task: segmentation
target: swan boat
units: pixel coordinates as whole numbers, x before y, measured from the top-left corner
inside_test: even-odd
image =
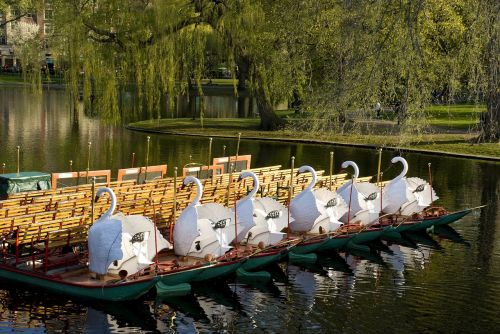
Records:
[[[187,257],[180,258],[173,253],[172,247],[157,230],[154,222],[143,216],[125,216],[121,213],[113,214],[116,207],[116,196],[110,188],[102,188],[97,191],[95,202],[106,192],[111,198],[111,206],[90,228],[82,226],[49,232],[44,239],[33,240],[29,243],[20,246],[18,237],[12,240],[4,240],[3,245],[4,255],[0,262],[0,278],[29,287],[39,288],[60,294],[70,295],[79,299],[115,301],[134,300],[149,292],[154,286],[158,292],[182,290],[186,290],[186,283],[210,279],[235,271],[245,258],[234,258],[228,253],[216,260]]]
[[[384,237],[396,238],[400,238],[400,233],[412,231],[423,231],[434,226],[449,224],[462,218],[476,209],[483,207],[483,206],[463,210],[455,212],[449,212],[445,208],[432,206],[432,203],[439,198],[430,184],[426,181],[417,177],[407,178],[406,175],[409,170],[407,160],[399,156],[391,160],[392,164],[400,163],[404,166],[401,173],[387,184],[384,188],[382,202],[382,212],[385,214],[380,217],[379,222],[374,226],[385,227]]]
[[[253,189],[243,198],[236,203],[235,210],[236,210],[235,217],[246,226],[252,226],[248,230],[243,240],[239,243],[240,247],[249,247],[254,251],[242,265],[242,269],[248,271],[263,267],[279,261],[285,257],[288,253],[299,241],[299,239],[288,239],[287,234],[281,231],[287,228],[288,224],[287,210],[284,205],[272,198],[265,197],[261,198],[254,198],[259,188],[259,181],[257,177],[253,172],[245,171],[238,176],[240,181],[245,178],[251,177],[253,181]]]

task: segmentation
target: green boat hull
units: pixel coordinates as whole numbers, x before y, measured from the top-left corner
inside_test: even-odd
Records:
[[[241,266],[242,270],[249,271],[254,270],[258,268],[264,267],[271,264],[279,261],[287,255],[288,251],[287,249],[282,249],[275,252],[266,253],[261,255],[262,254],[257,254],[249,257]]]
[[[356,234],[351,238],[350,242],[352,243],[361,244],[370,242],[375,240],[381,237],[384,232],[389,227],[385,227],[385,228],[378,229],[366,230]]]
[[[443,218],[434,223],[435,226],[446,225],[452,223],[462,218],[472,212],[472,209],[467,209],[469,210],[465,210],[458,212],[452,213],[442,217]]]
[[[164,284],[160,281],[159,280],[156,284],[156,292],[158,297],[168,297],[183,296],[187,295],[191,293],[191,285],[188,283],[183,283],[172,285],[168,284]]]
[[[165,274],[160,276],[159,280],[162,284],[167,285],[176,285],[184,283],[188,283],[194,280],[205,268],[205,266],[201,266],[188,270],[183,270],[176,272]]]
[[[308,253],[304,254],[294,253],[289,253],[288,256],[290,262],[293,263],[315,263],[318,259],[317,254],[315,253]]]
[[[330,239],[326,237],[323,239],[308,241],[304,241],[296,245],[290,249],[290,253],[301,254],[305,254],[315,252],[325,243]]]
[[[107,284],[91,286],[72,283],[61,281],[35,273],[19,270],[5,266],[0,266],[0,278],[12,282],[35,288],[39,288],[59,294],[75,297],[79,299],[92,300],[117,301],[135,300],[148,292],[158,281],[158,277],[152,277],[146,280],[124,282],[117,284]]]
[[[270,281],[272,277],[270,273],[266,271],[248,272],[241,267],[237,269],[236,274],[238,279],[244,282],[246,282],[252,284],[266,283]]]
[[[223,262],[208,266],[204,267],[199,274],[195,276],[192,280],[194,282],[198,282],[210,280],[217,278],[223,277],[229,275],[233,273],[244,263],[241,259],[236,261],[228,262]]]
[[[328,250],[344,248],[348,243],[354,235],[353,234],[349,235],[345,234],[343,235],[335,236],[331,237],[324,243],[318,248],[318,251],[328,251]]]
[[[424,219],[417,222],[398,225],[395,229],[396,232],[400,233],[408,231],[422,231],[434,226],[444,225],[452,223],[462,218],[470,213],[474,209],[469,209],[457,212],[456,212],[442,216],[441,217]]]

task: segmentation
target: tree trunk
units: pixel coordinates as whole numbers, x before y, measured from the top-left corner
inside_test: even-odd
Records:
[[[261,121],[260,128],[263,130],[270,131],[279,129],[284,127],[284,120],[279,117],[274,111],[273,106],[262,96],[257,96],[257,103],[260,117]]]
[[[237,66],[238,64],[238,84],[237,89],[242,90],[246,89],[246,81],[248,77],[249,68],[250,64],[249,63],[249,59],[246,57],[242,56],[238,58]]]

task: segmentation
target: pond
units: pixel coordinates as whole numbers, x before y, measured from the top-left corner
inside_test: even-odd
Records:
[[[409,175],[427,178],[427,162],[432,163],[433,183],[440,198],[438,203],[453,211],[488,203],[487,208],[477,211],[449,227],[427,233],[407,235],[402,243],[377,242],[373,244],[371,254],[332,253],[322,254],[315,265],[298,266],[281,263],[268,269],[273,275],[273,281],[266,285],[245,285],[233,278],[194,287],[194,294],[188,297],[159,300],[149,297],[136,302],[119,304],[83,303],[41,292],[30,291],[4,283],[0,284],[0,331],[61,332],[75,333],[84,332],[233,332],[311,332],[368,333],[387,332],[410,333],[433,332],[497,332],[500,325],[498,314],[500,307],[500,163],[401,152],[410,164]],[[17,145],[21,146],[21,171],[67,171],[72,159],[74,169],[85,169],[87,161],[87,143],[91,140],[91,169],[112,169],[115,176],[118,168],[130,166],[132,153],[136,153],[137,163],[145,162],[147,134],[129,131],[119,126],[109,126],[80,113],[76,119],[71,114],[68,101],[63,91],[44,91],[41,97],[19,88],[0,87],[0,164],[5,161],[8,171],[15,171]],[[376,174],[378,156],[375,150],[330,146],[246,140],[241,141],[240,154],[252,154],[252,167],[280,164],[288,168],[291,155],[296,156],[296,165],[308,164],[317,169],[328,169],[330,150],[335,152],[335,170],[339,171],[342,160],[354,160],[359,164],[362,176]],[[150,164],[167,164],[170,172],[174,166],[181,167],[190,161],[205,162],[208,158],[208,138],[151,135]],[[382,163],[386,180],[399,174],[399,167],[388,168],[395,152],[384,152]],[[213,155],[222,155],[222,145],[227,145],[227,152],[235,152],[235,139],[214,139]]]

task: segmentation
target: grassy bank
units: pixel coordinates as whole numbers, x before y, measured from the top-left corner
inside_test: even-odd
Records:
[[[25,82],[22,74],[20,73],[0,73],[0,84],[24,84],[29,85],[30,83],[29,82]],[[63,79],[59,76],[49,77],[51,76],[44,76],[42,79],[42,84],[64,84]]]
[[[131,123],[130,127],[143,130],[161,131],[168,133],[181,133],[195,135],[224,136],[235,136],[236,133],[241,132],[243,137],[266,138],[277,139],[323,141],[344,144],[355,144],[396,147],[404,149],[415,149],[457,154],[492,157],[500,157],[500,144],[493,143],[483,144],[473,144],[473,140],[476,134],[465,131],[457,133],[440,133],[436,132],[414,136],[384,135],[370,134],[354,134],[314,133],[294,130],[264,131],[259,130],[259,119],[205,119],[203,129],[200,125],[200,120],[182,119],[162,119]]]

